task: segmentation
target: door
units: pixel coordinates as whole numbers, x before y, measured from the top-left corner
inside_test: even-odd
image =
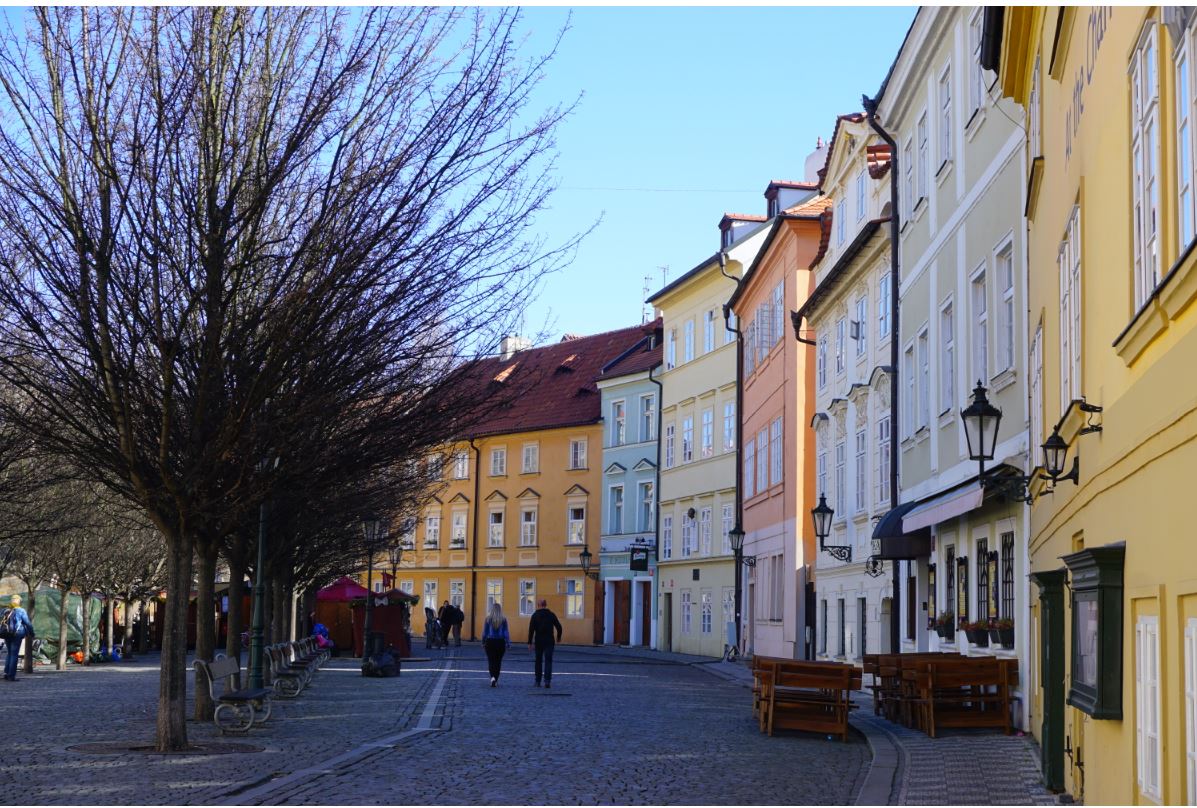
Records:
[[[614,643],[621,646],[628,645],[630,641],[629,630],[631,590],[632,581],[624,580],[615,580],[612,589],[614,599],[613,610],[613,633]]]
[[[889,629],[891,624],[892,598],[883,598],[881,602],[881,606],[879,626],[879,651],[884,654],[893,652],[891,641],[892,633]]]
[[[1065,704],[1064,591],[1065,569],[1032,573],[1031,578],[1039,587],[1040,609],[1040,680],[1043,690],[1041,736],[1041,766],[1045,787],[1056,792],[1064,789],[1065,719]]]
[[[593,644],[602,646],[604,638],[605,594],[605,587],[598,582],[594,584],[595,595],[593,629]]]
[[[672,651],[672,593],[662,593],[661,600],[660,633],[659,633],[661,649],[665,651]]]
[[[647,646],[650,642],[651,633],[651,584],[647,581],[642,581],[632,584],[641,588],[640,596],[641,608],[641,645]]]

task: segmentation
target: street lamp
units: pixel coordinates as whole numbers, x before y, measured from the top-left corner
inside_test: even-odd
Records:
[[[388,552],[392,573],[391,580],[392,588],[397,589],[396,574],[397,576],[397,568],[400,566],[403,548],[401,542],[397,542],[389,548]]]
[[[754,567],[756,562],[755,556],[744,557],[743,552],[743,545],[746,533],[738,523],[727,534],[735,557],[734,566],[735,570],[734,577],[735,638],[737,653],[739,653],[741,639],[742,603],[742,586],[743,566]]]
[[[1054,485],[1063,480],[1070,480],[1079,485],[1079,457],[1074,455],[1072,469],[1066,474],[1064,473],[1068,444],[1064,441],[1057,427],[1042,446],[1044,458],[1044,471]]]
[[[372,583],[372,564],[374,552],[383,530],[381,521],[378,517],[371,515],[363,518],[361,524],[367,552],[368,563],[367,576],[367,594],[364,612],[363,629],[363,662],[369,658],[371,652],[370,643],[370,635],[372,631],[372,604],[373,600]]]
[[[580,560],[583,572],[585,576],[598,582],[599,578],[599,573],[589,573],[591,567],[593,555],[585,544],[580,556]]]
[[[264,687],[264,585],[267,531],[268,504],[265,498],[259,507],[259,532],[253,591],[253,608],[251,630],[248,685],[250,689],[260,689]],[[259,472],[265,473],[278,468],[280,457],[275,457],[272,462],[268,459],[261,460],[257,467]]]
[[[834,510],[827,505],[824,494],[820,494],[819,502],[816,507],[811,510],[812,519],[816,537],[819,542],[820,550],[827,552],[834,558],[844,562],[851,562],[852,547],[848,545],[826,545],[826,540],[831,533],[831,525],[834,514]]]
[[[965,435],[970,459],[980,463],[980,477],[984,479],[984,465],[986,460],[994,460],[997,438],[1002,412],[988,401],[985,388],[978,379],[977,385],[973,392],[973,399],[971,404],[960,413],[964,423]]]

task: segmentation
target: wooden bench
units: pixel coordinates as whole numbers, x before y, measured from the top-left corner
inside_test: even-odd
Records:
[[[766,715],[766,731],[771,737],[776,729],[793,729],[838,735],[842,741],[847,741],[849,712],[853,707],[850,694],[861,686],[861,671],[850,665],[819,663],[787,663],[778,666],[770,687],[762,703],[762,709]]]
[[[268,647],[266,651],[270,662],[272,683],[276,694],[284,698],[294,698],[298,696],[310,681],[311,671],[307,666],[292,664],[287,644],[277,644]]]
[[[268,688],[236,689],[235,683],[241,672],[237,658],[221,656],[211,662],[196,659],[197,683],[201,671],[207,680],[210,695],[216,704],[213,717],[214,723],[221,732],[247,732],[253,725],[265,722],[270,716],[272,690]],[[216,681],[222,681],[222,692],[216,693]]]
[[[762,702],[767,702],[768,696],[771,690],[773,680],[778,670],[788,666],[794,670],[794,666],[805,665],[811,665],[825,667],[844,667],[843,663],[827,661],[812,661],[754,655],[752,662],[752,670],[754,679],[753,690],[753,716],[757,717],[760,731],[766,731],[766,711],[761,708]]]
[[[1000,727],[1007,736],[1011,731],[1010,704],[1010,680],[1017,681],[1017,660],[988,657],[960,657],[955,659],[940,659],[920,660],[910,677],[918,693],[917,703],[920,728],[934,738],[938,729],[945,727]]]

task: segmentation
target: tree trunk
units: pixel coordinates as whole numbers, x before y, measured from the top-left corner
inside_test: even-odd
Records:
[[[83,665],[89,665],[91,649],[89,625],[92,602],[92,598],[90,592],[84,592],[81,596],[82,630],[82,645]]]
[[[278,575],[275,579],[271,588],[272,614],[271,633],[273,638],[272,642],[277,643],[285,641],[287,637],[285,629],[286,601],[286,587],[282,577]]]
[[[105,600],[105,623],[107,638],[105,650],[111,660],[114,643],[115,615],[114,617],[115,599],[110,593]]]
[[[141,599],[139,603],[137,631],[137,650],[139,654],[144,654],[148,653],[149,647],[149,604],[147,599]],[[186,631],[184,625],[184,646],[186,645]],[[188,592],[190,587],[188,580]]]
[[[241,633],[245,630],[243,609],[245,565],[241,553],[235,550],[229,554],[230,581],[228,593],[229,601],[227,619],[226,653],[229,658],[237,659],[241,666],[244,661],[242,656]]]
[[[184,534],[168,537],[166,601],[162,616],[163,625],[157,720],[156,748],[158,752],[182,751],[188,747],[186,720],[187,676],[187,632],[189,597],[191,585],[194,542],[190,536]]]
[[[134,602],[130,599],[126,598],[124,602],[123,617],[122,660],[130,661],[134,659],[135,646],[132,627],[132,616],[134,608]]]
[[[56,670],[61,671],[65,669],[67,654],[67,624],[66,613],[68,606],[69,589],[60,589],[60,605],[58,627],[58,649],[55,666]]]
[[[24,650],[24,672],[27,674],[32,674],[34,669],[34,657],[32,649],[32,640],[27,640]],[[27,584],[28,588],[27,595],[27,603],[29,604],[28,613],[32,623],[36,607],[36,600],[32,585]]]
[[[311,635],[315,623],[316,587],[309,587],[304,591],[301,602],[301,614],[303,615],[302,630],[302,636],[306,637]]]
[[[214,542],[197,543],[196,572],[196,640],[195,659],[212,662],[215,652],[216,638],[214,580],[219,546]],[[194,705],[194,718],[198,721],[210,721],[213,715],[214,705],[206,680],[201,687],[200,676],[197,669]]]

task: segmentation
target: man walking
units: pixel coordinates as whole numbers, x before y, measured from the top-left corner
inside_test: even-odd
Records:
[[[535,680],[534,686],[540,687],[543,672],[544,688],[551,688],[552,659],[555,642],[561,640],[563,628],[556,615],[547,608],[547,600],[541,599],[538,603],[538,608],[531,617],[529,624],[529,650],[535,650],[534,676]],[[554,630],[556,635],[554,640]]]
[[[463,609],[451,603],[452,617],[451,628],[455,646],[461,647],[461,632],[465,617]]]

